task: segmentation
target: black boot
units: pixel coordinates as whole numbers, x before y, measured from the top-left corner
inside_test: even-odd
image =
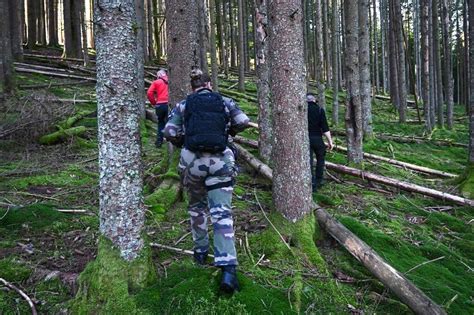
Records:
[[[207,252],[197,253],[199,252],[194,252],[194,254],[193,254],[195,262],[199,265],[206,265],[207,255],[208,257],[208,252],[206,251]]]
[[[220,286],[220,290],[224,292],[225,293],[231,294],[236,290],[240,290],[236,273],[236,266],[232,265],[229,266],[222,266],[222,277]]]

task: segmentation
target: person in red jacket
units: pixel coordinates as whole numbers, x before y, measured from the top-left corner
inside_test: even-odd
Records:
[[[147,92],[147,96],[152,106],[154,106],[158,120],[158,129],[156,143],[155,142],[156,147],[161,147],[163,140],[163,130],[165,126],[167,118],[168,112],[168,78],[166,70],[162,69],[157,72],[157,79],[152,83]]]

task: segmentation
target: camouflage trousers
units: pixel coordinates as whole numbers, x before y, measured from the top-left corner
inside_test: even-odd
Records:
[[[237,259],[231,205],[233,189],[233,182],[236,174],[235,167],[235,160],[233,152],[228,148],[220,154],[215,154],[200,152],[196,153],[183,148],[181,152],[179,167],[184,187],[186,188],[189,198],[189,206],[188,211],[190,215],[193,240],[194,240],[194,250],[199,253],[207,252],[209,248],[209,240],[207,224],[207,210],[209,210],[214,233],[214,253],[216,266],[237,265]]]

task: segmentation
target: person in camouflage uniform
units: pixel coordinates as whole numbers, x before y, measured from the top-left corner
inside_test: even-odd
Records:
[[[207,209],[209,209],[214,232],[214,265],[222,268],[223,272],[221,284],[221,289],[230,293],[238,288],[235,268],[238,264],[235,243],[231,204],[236,167],[234,153],[228,146],[221,152],[216,153],[195,151],[190,150],[185,144],[181,151],[179,169],[183,184],[187,191],[189,198],[189,212],[194,243],[194,257],[197,263],[204,265],[209,249],[209,241],[207,225]],[[186,99],[177,104],[171,113],[164,130],[165,137],[174,144],[181,145],[186,137],[185,122]],[[225,107],[225,114],[228,118],[225,134],[234,135],[247,127],[249,119],[231,98],[222,97]],[[191,77],[191,84],[194,93],[212,93],[210,77],[199,70],[193,70]]]

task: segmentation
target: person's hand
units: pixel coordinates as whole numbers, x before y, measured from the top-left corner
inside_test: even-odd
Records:
[[[334,147],[334,143],[333,145],[332,141],[328,143],[327,146],[329,151],[332,151]]]

